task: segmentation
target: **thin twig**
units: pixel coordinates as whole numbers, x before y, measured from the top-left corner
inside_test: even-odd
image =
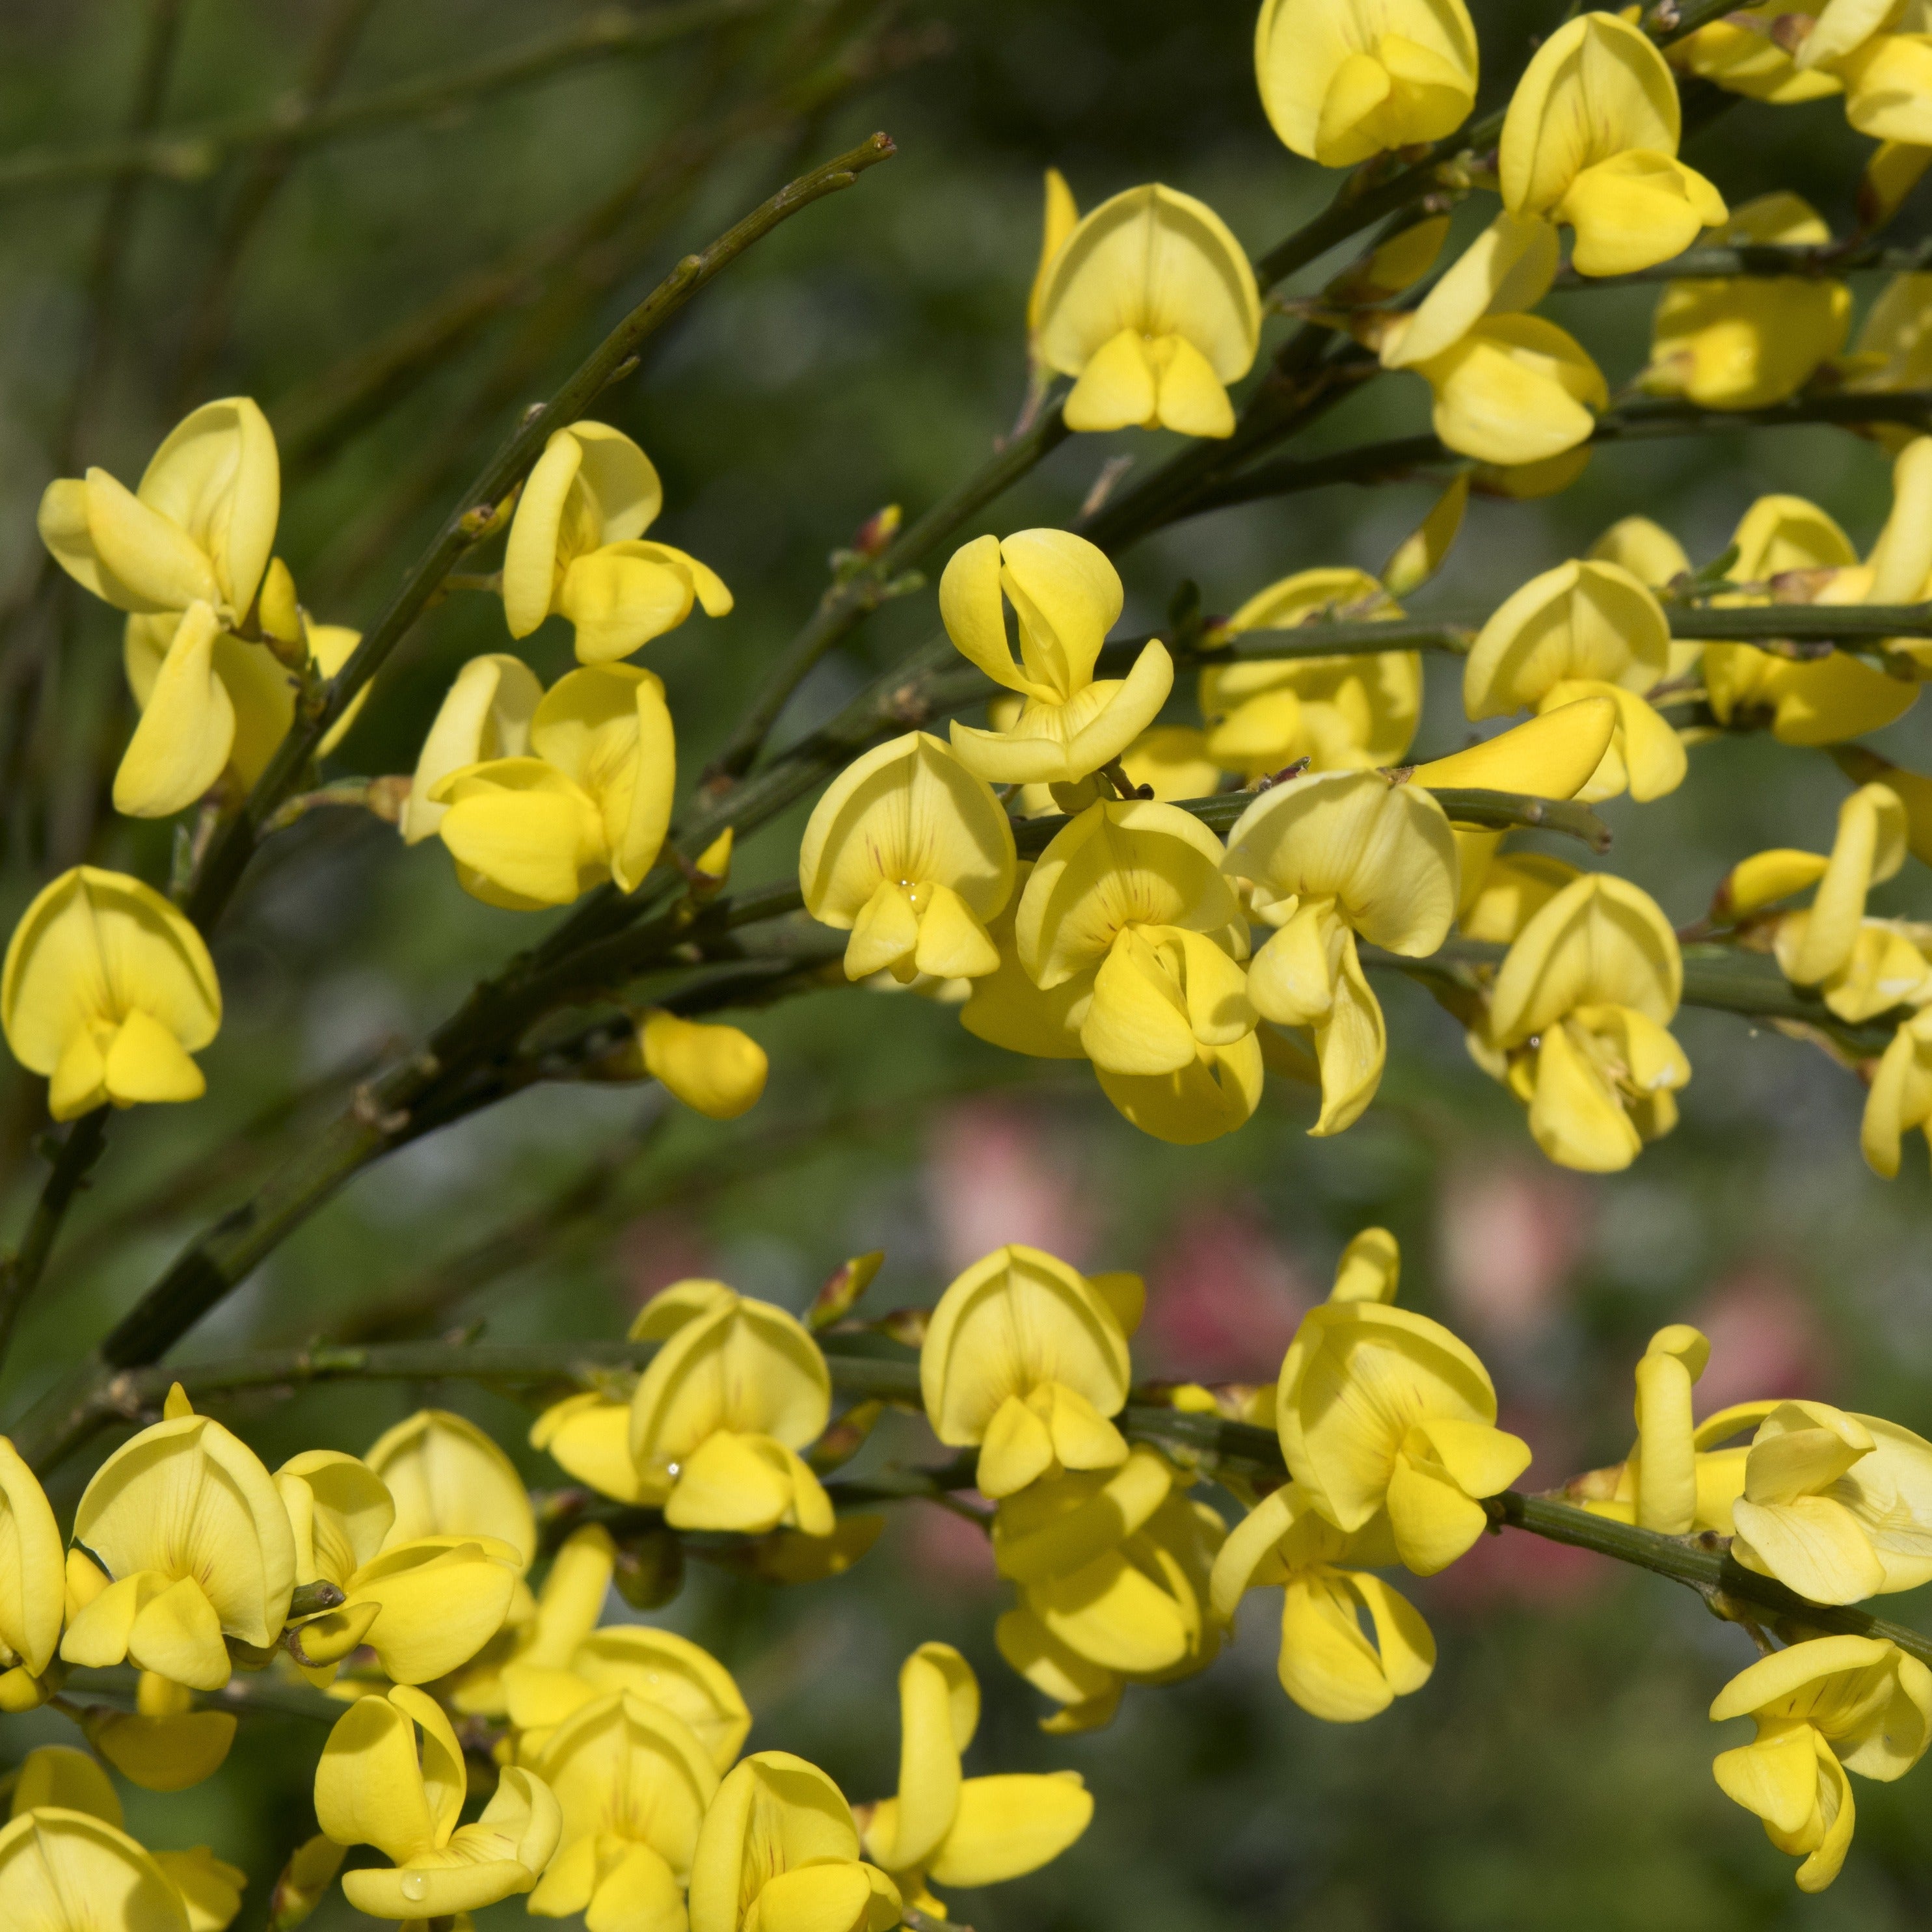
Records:
[[[42,1277],[70,1204],[102,1152],[112,1108],[104,1104],[76,1120],[57,1153],[19,1250],[0,1265],[0,1366],[4,1364],[22,1310]]]
[[[304,108],[299,97],[271,112],[153,134],[144,132],[76,149],[28,149],[0,160],[0,193],[72,188],[122,176],[192,182],[205,178],[234,153],[257,148],[301,148],[354,135],[380,133],[434,119],[490,97],[610,56],[644,53],[770,6],[773,0],[684,0],[639,12],[604,8],[566,32],[453,70],[404,82],[345,101]]]

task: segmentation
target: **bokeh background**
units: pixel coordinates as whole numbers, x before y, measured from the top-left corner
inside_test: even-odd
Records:
[[[12,0],[0,11],[0,756],[9,788],[0,913],[84,856],[165,880],[170,828],[116,822],[104,799],[130,718],[116,620],[50,577],[32,530],[49,477],[98,463],[130,480],[188,406],[243,391],[266,406],[282,440],[280,541],[305,603],[333,621],[367,624],[483,455],[681,252],[719,230],[802,164],[881,127],[902,150],[851,191],[810,211],[692,308],[603,412],[658,463],[668,506],[655,533],[719,570],[737,593],[728,620],[693,619],[648,660],[666,678],[688,781],[825,584],[827,554],[887,503],[910,514],[982,462],[1024,392],[1023,307],[1038,247],[1041,170],[1063,167],[1082,204],[1157,177],[1210,201],[1258,254],[1321,204],[1331,179],[1286,154],[1261,113],[1252,76],[1252,0],[780,0],[645,55],[577,59],[466,105],[392,109],[280,159],[185,137],[257,122],[319,79],[344,102],[595,26],[575,0]],[[1404,1301],[1448,1320],[1493,1371],[1551,1484],[1624,1453],[1633,1361],[1656,1326],[1689,1319],[1712,1335],[1702,1404],[1802,1392],[1932,1430],[1928,1176],[1922,1159],[1894,1184],[1865,1169],[1856,1082],[1805,1046],[1726,1017],[1687,1013],[1694,1078],[1677,1132],[1627,1174],[1558,1172],[1447,1017],[1402,983],[1386,986],[1390,1072],[1370,1113],[1340,1138],[1311,1141],[1310,1098],[1286,1087],[1242,1132],[1197,1150],[1138,1137],[1079,1066],[986,1048],[913,997],[829,992],[747,1023],[772,1057],[770,1090],[733,1126],[667,1110],[643,1090],[532,1091],[357,1180],[204,1324],[182,1353],[317,1334],[610,1334],[650,1292],[710,1273],[801,1308],[845,1256],[882,1247],[871,1310],[931,1300],[958,1268],[1010,1239],[1145,1272],[1151,1309],[1136,1354],[1142,1374],[1270,1376],[1358,1228],[1379,1222],[1402,1244]],[[976,1663],[988,1713],[968,1769],[1078,1767],[1099,1796],[1092,1828],[1070,1855],[956,1911],[983,1932],[1922,1924],[1932,1901],[1928,1775],[1858,1788],[1858,1840],[1844,1876],[1822,1900],[1715,1790],[1705,1710],[1745,1640],[1660,1580],[1514,1536],[1415,1589],[1442,1644],[1435,1680],[1355,1729],[1303,1715],[1274,1680],[1265,1599],[1245,1611],[1238,1641],[1206,1676],[1131,1694],[1106,1732],[1044,1738],[1038,1700],[1000,1664],[990,1639],[1002,1602],[983,1543],[969,1525],[922,1505],[849,1576],[784,1594],[700,1566],[662,1613],[740,1673],[767,1747],[817,1759],[854,1798],[890,1789],[898,1753],[893,1676],[916,1641],[957,1642]],[[274,844],[217,943],[229,1018],[206,1057],[209,1096],[120,1121],[5,1376],[10,1405],[31,1400],[212,1216],[244,1197],[354,1083],[419,1037],[535,926],[466,898],[440,850],[360,813],[316,812]],[[1739,431],[1604,450],[1552,500],[1479,502],[1423,608],[1480,608],[1642,510],[1702,560],[1766,491],[1793,490],[1825,506],[1862,544],[1888,504],[1888,461],[1844,430]],[[1688,784],[1656,805],[1606,807],[1611,861],[1678,919],[1699,911],[1722,872],[1767,844],[1827,844],[1843,782],[1823,755],[1728,737],[1700,749]],[[1184,578],[1223,612],[1287,572],[1318,563],[1376,567],[1421,514],[1427,483],[1328,490],[1195,522],[1124,560],[1131,628],[1157,624]],[[288,1848],[311,1829],[308,1777],[321,1733],[308,1719],[251,1720],[227,1772],[177,1796],[129,1793],[134,1828],[160,1846],[208,1842],[254,1876],[243,1928]],[[1831,101],[1713,121],[1687,150],[1734,202],[1777,185],[1801,188],[1840,233],[1869,145]],[[452,597],[412,636],[332,765],[335,773],[406,771],[456,667],[507,646],[499,607]],[[361,1448],[418,1400],[461,1407],[523,1448],[529,1415],[466,1389],[332,1389],[230,1417],[272,1464],[300,1447]],[[96,146],[140,112],[158,39],[175,34],[150,119],[181,134],[177,175],[126,190],[38,182],[33,156]],[[1070,518],[1117,454],[1143,472],[1172,440],[1138,432],[1064,446],[986,525]],[[801,730],[931,630],[930,590],[892,606],[812,678],[782,728]],[[1642,366],[1654,290],[1560,299],[1614,387]],[[1305,440],[1310,451],[1419,428],[1420,382],[1370,385]],[[1561,14],[1554,0],[1486,0],[1486,102]],[[40,1173],[38,1084],[1,1071],[10,1226]],[[1452,748],[1464,733],[1454,665],[1434,666],[1420,751]],[[787,870],[799,820],[744,846],[739,878]],[[1874,742],[1907,763],[1926,756],[1923,707]],[[58,1732],[54,1720],[8,1720],[0,1761]],[[1880,909],[1932,910],[1915,864]],[[568,661],[562,626],[531,640],[546,676]]]

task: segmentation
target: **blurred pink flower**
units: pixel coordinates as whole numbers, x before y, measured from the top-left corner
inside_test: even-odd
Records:
[[[1002,1245],[1016,1243],[1037,1247],[1078,1266],[1086,1266],[1094,1230],[1078,1171],[1036,1111],[1007,1100],[978,1100],[962,1103],[942,1116],[933,1134],[924,1180],[943,1265],[954,1274]]]
[[[1763,1398],[1828,1399],[1836,1370],[1828,1333],[1812,1306],[1774,1263],[1749,1262],[1718,1282],[1690,1320],[1709,1337],[1712,1359],[1696,1387],[1697,1412],[1705,1415],[1737,1402]]]
[[[990,1591],[999,1584],[988,1534],[975,1524],[950,1510],[927,1502],[901,1508],[896,1514],[904,1563],[904,1571],[945,1597],[964,1591]],[[981,1501],[974,1494],[968,1500]]]
[[[1492,1165],[1470,1164],[1451,1171],[1440,1192],[1438,1235],[1442,1286],[1452,1311],[1462,1322],[1479,1334],[1522,1343],[1547,1325],[1556,1314],[1558,1293],[1588,1240],[1591,1219],[1588,1190],[1575,1178],[1553,1168],[1510,1160]]]
[[[1145,1366],[1160,1375],[1192,1379],[1265,1381],[1274,1377],[1302,1314],[1320,1297],[1294,1258],[1281,1246],[1254,1203],[1239,1201],[1204,1203],[1188,1208],[1163,1240],[1148,1270],[1148,1308],[1141,1335]]]

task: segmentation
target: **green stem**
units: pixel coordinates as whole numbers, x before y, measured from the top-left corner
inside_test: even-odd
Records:
[[[4,1365],[21,1312],[43,1275],[70,1206],[103,1150],[112,1108],[104,1104],[76,1120],[60,1148],[31,1218],[20,1249],[0,1266],[0,1365]]]
[[[1694,248],[1676,258],[1642,270],[1610,277],[1586,277],[1568,265],[1559,271],[1552,286],[1571,291],[1616,288],[1692,279],[1751,278],[1834,279],[1852,272],[1869,271],[1891,274],[1921,272],[1932,264],[1932,238],[1909,245],[1886,244],[1874,238],[1862,242],[1835,241],[1825,244],[1788,246],[1768,243]]]
[[[642,54],[769,8],[772,0],[685,0],[634,13],[605,8],[567,32],[457,70],[400,83],[341,102],[305,106],[299,96],[291,108],[66,149],[31,148],[0,160],[0,193],[71,188],[125,175],[192,182],[206,178],[232,154],[254,148],[302,148],[355,135],[382,132],[439,117],[458,108],[610,56]]]
[[[1847,392],[1798,398],[1759,410],[1712,411],[1675,399],[1646,399],[1624,405],[1600,416],[1588,441],[1594,443],[1803,425],[1895,423],[1922,430],[1932,428],[1932,390],[1882,393]],[[1283,496],[1340,483],[1369,484],[1399,480],[1434,466],[1465,464],[1469,460],[1431,435],[1419,435],[1361,446],[1313,458],[1285,458],[1258,465],[1206,489],[1186,502],[1169,522],[1240,503]]]
[[[284,800],[296,788],[322,738],[379,669],[438,593],[445,577],[470,545],[479,521],[528,473],[552,434],[580,418],[606,388],[628,373],[643,344],[740,255],[791,216],[824,196],[850,186],[864,171],[891,158],[896,149],[881,134],[794,181],[700,254],[687,256],[602,344],[550,400],[530,414],[480,474],[343,668],[328,683],[320,707],[298,717],[242,808],[218,833],[190,884],[184,907],[192,921],[206,930],[224,908],[266,826]]]

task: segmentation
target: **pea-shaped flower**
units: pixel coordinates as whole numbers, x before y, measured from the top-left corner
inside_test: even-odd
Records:
[[[1861,1125],[1861,1148],[1870,1166],[1887,1178],[1896,1177],[1900,1163],[1904,1134],[1916,1129],[1924,1129],[1932,1144],[1932,1005],[1928,1005],[1898,1028],[1880,1060],[1867,1097]]]
[[[1575,228],[1574,265],[1583,274],[1606,275],[1636,271],[1670,258],[1727,215],[1721,196],[1705,178],[1676,159],[1682,128],[1676,82],[1662,56],[1644,32],[1615,15],[1598,11],[1569,20],[1552,33],[1534,55],[1511,98],[1502,136],[1498,163],[1504,207],[1512,215],[1540,215]]]
[[[42,1700],[38,1680],[51,1664],[58,1644],[64,1608],[64,1553],[58,1526],[40,1484],[8,1438],[0,1436],[0,1712],[31,1709]]]
[[[1571,561],[1532,579],[1505,601],[1484,624],[1464,666],[1465,707],[1472,720],[1504,715],[1524,706],[1542,714],[1588,697],[1609,698],[1618,709],[1617,730],[1598,771],[1579,794],[1588,802],[1616,796],[1626,789],[1640,801],[1664,795],[1680,784],[1688,766],[1682,742],[1642,695],[1664,677],[1671,659],[1670,622],[1653,590],[1619,566],[1606,561]]]
[[[193,1412],[177,1388],[163,1420],[136,1434],[100,1466],[76,1508],[73,1540],[106,1570],[77,1553],[69,1575],[93,1593],[70,1622],[60,1653],[70,1663],[99,1668],[126,1661],[194,1689],[221,1689],[232,1672],[226,1636],[260,1649],[275,1642],[284,1624],[296,1578],[294,1538],[272,1478],[253,1452],[218,1423]]]
[[[1891,0],[1827,0],[1795,52],[1794,64],[1801,75],[1830,75],[1844,86],[1847,121],[1858,131],[1888,142],[1932,146],[1932,112],[1925,104],[1928,80],[1932,80],[1932,56],[1921,15]]]
[[[1330,167],[1352,166],[1377,153],[1441,140],[1462,124],[1473,103],[1479,65],[1477,37],[1462,0],[1264,0],[1256,28],[1256,68],[1263,106],[1277,135],[1293,152]]]
[[[1637,887],[1612,874],[1585,874],[1562,889],[1531,918],[1503,962],[1492,996],[1489,1025],[1492,1047],[1508,1057],[1507,1082],[1528,1106],[1530,1130],[1546,1155],[1557,1163],[1589,1172],[1618,1172],[1635,1159],[1644,1142],[1669,1132],[1678,1118],[1674,1093],[1689,1082],[1690,1066],[1668,1028],[1682,996],[1682,959],[1674,931],[1654,900]]]
[[[1412,741],[1420,713],[1423,670],[1418,652],[1393,651],[1328,658],[1243,658],[1203,669],[1198,686],[1200,708],[1208,726],[1205,749],[1217,765],[1252,778],[1274,772],[1305,757],[1316,771],[1366,768],[1398,764]],[[1229,634],[1280,630],[1342,614],[1375,620],[1400,618],[1402,610],[1367,573],[1354,569],[1325,568],[1298,572],[1247,599],[1227,623]]]
[[[562,1843],[527,1906],[532,1915],[562,1918],[581,1911],[601,1927],[638,1928],[683,1923],[683,1887],[688,1882],[704,1815],[718,1788],[719,1773],[708,1754],[682,1720],[662,1706],[620,1690],[595,1699],[565,1720],[544,1747],[538,1770],[561,1808]]]
[[[1252,1113],[1260,1090],[1260,1054],[1243,968],[1247,933],[1233,889],[1217,868],[1223,848],[1201,821],[1172,806],[1148,802],[1100,802],[1088,808],[1058,834],[1034,867],[1015,917],[1015,942],[1020,967],[1043,993],[1093,973],[1093,988],[1078,1022],[1079,1040],[1113,1103],[1144,1130],[1174,1141],[1207,1140],[1239,1126]]]
[[[1740,410],[1766,406],[1793,394],[1844,345],[1850,320],[1851,296],[1848,284],[1825,278],[1747,276],[1668,284],[1653,318],[1650,366],[1641,380],[1654,393],[1682,394],[1706,408]],[[1711,239],[1720,245],[1824,244],[1832,238],[1827,224],[1801,196],[1780,190],[1738,206]]]
[[[1245,811],[1232,831],[1224,869],[1252,882],[1256,912],[1278,928],[1256,954],[1248,973],[1248,994],[1264,1018],[1310,1031],[1320,1069],[1323,1106],[1312,1133],[1328,1136],[1350,1126],[1373,1099],[1385,1060],[1386,1034],[1382,1011],[1359,963],[1358,937],[1408,956],[1424,956],[1440,946],[1456,914],[1458,864],[1448,820],[1433,796],[1420,787],[1395,784],[1379,772],[1310,774],[1270,788]]]
[[[49,1804],[24,1810],[0,1830],[0,1921],[37,1932],[197,1932],[202,1921],[190,1918],[188,1905],[157,1857],[118,1826],[86,1811]]]
[[[640,540],[662,506],[662,487],[654,466],[636,442],[608,424],[584,420],[551,434],[521,493],[507,541],[502,581],[506,620],[513,638],[529,636],[554,611],[573,623],[578,662],[598,665],[623,658],[686,621],[696,602],[709,616],[722,616],[734,608],[731,593],[707,566],[671,546]]]
[[[1780,0],[1759,0],[1720,16],[1671,45],[1667,56],[1674,67],[1748,98],[1786,105],[1842,92],[1843,83],[1828,71],[1800,69],[1790,50],[1775,35],[1778,20],[1786,10]]]
[[[434,835],[449,807],[432,801],[429,794],[440,780],[460,770],[499,759],[521,757],[529,752],[532,722],[544,694],[536,675],[522,660],[508,654],[492,653],[469,659],[452,685],[424,741],[399,826],[406,843],[414,844]]]
[[[363,1460],[388,1490],[395,1513],[380,1546],[387,1551],[426,1538],[443,1537],[494,1541],[514,1551],[520,1569],[527,1569],[537,1550],[536,1529],[527,1491],[513,1463],[490,1436],[466,1418],[446,1410],[422,1409],[384,1432],[368,1450]]]
[[[704,1820],[694,1858],[688,1900],[690,1932],[886,1932],[900,1922],[903,1908],[898,1891],[884,1873],[864,1861],[850,1808],[835,1783],[820,1768],[789,1753],[766,1750],[745,1759],[725,1778]]]
[[[988,1497],[1009,1496],[1051,1471],[1112,1468],[1126,1460],[1127,1444],[1110,1420],[1125,1405],[1131,1376],[1126,1332],[1108,1290],[1125,1286],[1102,1277],[1091,1282],[1070,1265],[1036,1248],[1013,1245],[994,1250],[951,1282],[934,1309],[920,1350],[922,1405],[939,1441],[954,1447],[980,1445],[976,1485]]]
[[[1268,1495],[1231,1532],[1216,1562],[1210,1584],[1215,1613],[1231,1625],[1240,1597],[1250,1589],[1278,1586],[1284,1591],[1277,1674],[1285,1691],[1300,1708],[1328,1722],[1358,1722],[1371,1718],[1426,1682],[1436,1660],[1434,1640],[1420,1612],[1365,1566],[1393,1564],[1398,1559],[1387,1515],[1378,1514],[1354,1533],[1337,1529],[1292,1480]]]
[[[1888,1640],[1838,1634],[1801,1642],[1759,1660],[1728,1683],[1710,1708],[1714,1722],[1750,1716],[1757,1730],[1753,1743],[1720,1753],[1713,1763],[1714,1776],[1725,1795],[1762,1819],[1768,1838],[1780,1851],[1803,1857],[1796,1882],[1807,1893],[1823,1890],[1838,1874],[1852,1836],[1855,1809],[1846,1772],[1889,1783],[1915,1766],[1932,1738],[1932,1671]]]
[[[262,632],[278,647],[235,635],[211,604],[199,600],[183,612],[129,615],[124,629],[123,666],[140,716],[115,778],[112,797],[116,810],[128,816],[170,816],[216,788],[226,770],[233,786],[245,790],[257,781],[294,722],[297,686],[284,659],[304,655],[316,675],[331,677],[342,668],[361,640],[358,631],[311,621],[299,607],[287,566],[272,559],[259,593],[256,616]],[[369,694],[366,685],[316,746],[318,755],[327,756],[351,728]]]
[[[977,538],[955,552],[942,576],[939,593],[942,620],[955,648],[991,679],[1023,698],[1018,716],[1006,730],[988,731],[953,723],[952,748],[970,770],[994,784],[1076,783],[1119,755],[1153,722],[1172,687],[1172,661],[1157,638],[1144,646],[1126,680],[1094,680],[1094,668],[1108,632],[1120,614],[1124,593],[1117,572],[1097,547],[1067,532],[1043,529]],[[1017,663],[1008,640],[1004,608],[1010,603],[1015,614],[1019,646]]]
[[[861,1810],[864,1850],[891,1874],[902,1896],[930,1913],[937,1903],[927,1889],[929,1882],[976,1887],[1019,1877],[1048,1863],[1082,1836],[1093,1814],[1094,1802],[1078,1772],[965,1778],[961,1760],[976,1730],[981,1701],[978,1682],[966,1660],[950,1645],[928,1642],[907,1658],[898,1676],[902,1738],[898,1794]]]
[[[146,884],[125,874],[80,866],[61,875],[35,896],[16,927],[0,971],[0,1022],[10,1048],[22,1066],[49,1077],[48,1108],[56,1120],[72,1119],[102,1105],[193,1100],[205,1092],[205,1078],[190,1055],[212,1042],[221,1023],[221,996],[213,964],[201,936],[173,906]]]
[[[1226,386],[1248,373],[1258,348],[1262,308],[1256,278],[1242,247],[1214,211],[1197,199],[1156,183],[1126,190],[1098,206],[1074,227],[1054,257],[1040,296],[1036,355],[1050,369],[1078,378],[1063,407],[1064,422],[1075,431],[1162,426],[1191,436],[1230,436],[1235,422]]]
[[[1426,1576],[1442,1569],[1468,1550],[1488,1523],[1480,1500],[1505,1489],[1530,1463],[1530,1450],[1520,1438],[1496,1426],[1496,1394],[1486,1370],[1472,1351],[1441,1324],[1408,1311],[1374,1302],[1328,1302],[1305,1316],[1284,1359],[1278,1383],[1276,1426],[1286,1462],[1311,1506],[1342,1532],[1358,1533],[1385,1509],[1396,1554],[1410,1570]]]
[[[1743,1495],[1733,1507],[1733,1556],[1743,1566],[1771,1576],[1813,1602],[1840,1605],[1932,1581],[1932,1443],[1882,1418],[1847,1413],[1821,1402],[1792,1401],[1779,1404],[1760,1424],[1746,1460]]]
[[[935,736],[917,730],[872,749],[844,770],[815,806],[800,844],[800,880],[806,908],[820,923],[851,933],[844,962],[848,977],[856,980],[884,970],[908,982],[922,971],[942,978],[976,978],[993,972],[999,958],[986,923],[1005,907],[1012,892],[1016,861],[1013,834],[1005,811],[987,783]]]
[[[56,562],[86,590],[118,609],[136,613],[182,613],[200,602],[232,625],[248,613],[269,561],[279,512],[279,466],[274,434],[259,406],[248,398],[231,398],[204,404],[182,420],[163,442],[132,494],[104,470],[90,469],[82,479],[62,478],[48,484],[38,513],[40,534]]]
[[[456,860],[459,884],[484,902],[520,910],[568,904],[605,880],[632,892],[655,862],[669,824],[675,782],[674,735],[662,682],[653,674],[623,664],[608,664],[568,673],[544,695],[530,721],[530,753],[488,759],[447,772],[428,788],[429,802],[448,807],[435,828]]]
[[[1000,1618],[994,1635],[1003,1657],[1017,1672],[1063,1708],[1042,1726],[1052,1732],[1091,1730],[1111,1722],[1127,1682],[1169,1681],[1206,1667],[1218,1650],[1222,1628],[1208,1610],[1208,1576],[1226,1528],[1211,1507],[1189,1500],[1181,1474],[1158,1452],[1138,1444],[1114,1471],[1071,1472],[1038,1481],[999,1503],[992,1534],[997,1567],[1019,1586],[1019,1605]]]
[[[315,1813],[323,1832],[339,1844],[370,1844],[392,1860],[391,1867],[352,1870],[341,1881],[350,1904],[373,1917],[417,1922],[469,1912],[532,1888],[555,1851],[562,1827],[558,1802],[543,1780],[523,1768],[502,1769],[496,1791],[476,1823],[458,1826],[467,1785],[462,1749],[440,1706],[420,1690],[398,1685],[385,1696],[364,1696],[335,1724],[323,1748],[314,1780]]]
[[[1896,792],[1880,784],[1861,786],[1841,803],[1832,850],[1828,856],[1788,850],[1758,854],[1733,872],[1730,903],[1736,913],[1749,911],[1754,896],[1767,892],[1775,899],[1815,882],[1816,889],[1810,908],[1786,914],[1778,921],[1774,944],[1780,967],[1794,984],[1831,988],[1852,966],[1861,939],[1874,923],[1864,917],[1870,888],[1898,874],[1906,856],[1906,808]],[[1908,986],[1878,1007],[1898,1004],[1915,988]],[[1843,1016],[1858,1020],[1870,1016],[1856,1010]],[[1922,958],[1914,981],[1924,976]],[[1909,956],[1917,952],[1900,938]]]
[[[767,1532],[784,1523],[814,1535],[828,1535],[834,1526],[831,1505],[817,1478],[796,1453],[822,1433],[830,1414],[830,1382],[824,1358],[810,1334],[788,1312],[706,1280],[676,1283],[651,1298],[632,1328],[633,1337],[662,1344],[640,1378],[631,1403],[628,1449],[638,1473],[639,1500],[663,1508],[666,1521],[677,1528]]]
[[[415,1684],[438,1678],[468,1662],[503,1627],[524,1565],[519,1552],[493,1538],[434,1534],[386,1546],[396,1511],[387,1486],[362,1460],[340,1451],[305,1451],[282,1466],[274,1477],[296,1538],[297,1584],[328,1581],[345,1593],[342,1604],[302,1624],[298,1635],[302,1654],[314,1666],[332,1666],[362,1643],[373,1648],[382,1670],[394,1682]]]
[[[736,1119],[757,1103],[764,1092],[770,1064],[765,1050],[741,1029],[731,1025],[689,1021],[663,1008],[653,1008],[638,1016],[636,1030],[639,1057],[644,1070],[682,1103],[710,1119]]]

